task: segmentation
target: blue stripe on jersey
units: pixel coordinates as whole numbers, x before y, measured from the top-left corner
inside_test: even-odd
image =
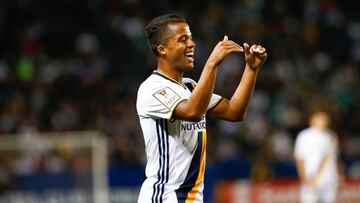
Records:
[[[166,134],[165,138],[166,137],[167,153],[167,160],[166,158],[167,164],[166,180],[166,184],[168,182],[169,178],[169,156],[170,158],[169,151],[169,139],[168,124],[168,120],[165,120],[165,130]]]
[[[159,191],[156,197],[157,201],[159,198],[160,203],[162,203],[162,196],[164,188],[163,184],[164,182],[165,173],[165,169],[166,163],[165,164],[166,154],[165,142],[164,127],[164,120],[162,119],[160,119],[161,138],[161,145],[163,150],[164,150],[161,156],[161,158],[163,162],[161,174],[160,180],[161,178],[160,184],[158,184],[158,189]]]
[[[157,201],[157,199],[155,199],[155,195],[156,197],[158,193],[158,185],[160,181],[160,175],[162,167],[162,158],[161,160],[162,151],[160,142],[161,142],[159,130],[159,120],[156,120],[156,128],[158,141],[159,157],[159,168],[157,173],[158,179],[155,183],[154,182],[153,188],[152,203],[158,202]]]
[[[168,182],[169,166],[169,147],[168,126],[167,120],[161,119],[160,120],[156,120],[156,125],[158,141],[159,153],[159,163],[158,176],[158,180],[154,183],[153,188],[152,202],[156,203],[160,201],[160,203],[162,203],[162,197],[164,193],[164,185]]]
[[[193,156],[188,172],[184,181],[176,191],[175,191],[177,196],[178,202],[179,203],[185,203],[187,198],[188,192],[192,191],[191,190],[194,186],[196,182],[200,169],[200,161],[202,149],[203,136],[202,132],[198,132],[198,141],[197,148]]]
[[[160,199],[160,203],[162,203],[162,197],[164,193],[164,189],[165,185],[168,181],[169,167],[169,143],[168,128],[168,124],[167,120],[163,119],[162,120],[161,124],[162,130],[162,138],[163,148],[165,149],[165,153],[163,153],[163,156],[164,166],[166,166],[163,170],[163,175],[161,185]],[[166,167],[166,171],[165,169]]]

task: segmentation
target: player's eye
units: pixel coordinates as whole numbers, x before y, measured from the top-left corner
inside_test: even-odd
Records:
[[[180,38],[179,41],[182,42],[186,42],[187,38],[188,37],[184,36]]]

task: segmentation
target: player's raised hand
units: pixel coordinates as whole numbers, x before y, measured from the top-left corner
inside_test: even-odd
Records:
[[[250,68],[257,70],[258,69],[262,66],[265,61],[267,57],[267,53],[265,48],[260,45],[257,45],[255,44],[250,47],[249,46],[246,42],[242,45],[244,46],[245,58],[246,63],[248,64]]]
[[[226,57],[232,53],[238,53],[243,52],[243,48],[232,40],[228,40],[228,37],[226,36],[225,35],[224,39],[217,44],[209,57],[208,62],[213,63],[214,63],[215,66],[218,66]]]

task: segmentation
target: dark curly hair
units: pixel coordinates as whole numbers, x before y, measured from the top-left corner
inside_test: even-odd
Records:
[[[147,40],[149,46],[156,55],[158,55],[157,48],[158,44],[165,43],[164,41],[164,37],[167,36],[169,29],[168,30],[168,25],[174,23],[186,23],[186,20],[182,17],[178,15],[174,14],[166,14],[157,17],[151,20],[146,27],[146,31],[145,32]]]

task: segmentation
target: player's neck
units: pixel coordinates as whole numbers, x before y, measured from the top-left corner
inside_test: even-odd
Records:
[[[159,72],[164,74],[174,80],[180,83],[181,85],[183,76],[183,71],[176,70],[176,69],[172,67],[167,64],[164,64],[159,61],[157,69]]]

